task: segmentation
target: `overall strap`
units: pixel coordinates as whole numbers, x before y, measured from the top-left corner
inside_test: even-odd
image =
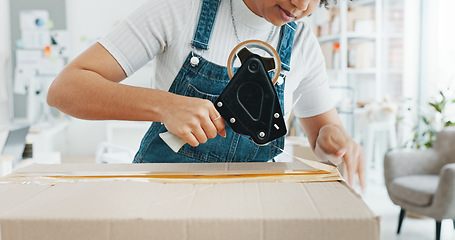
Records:
[[[286,24],[281,27],[280,36],[280,38],[277,51],[279,54],[281,61],[282,65],[282,69],[286,71],[290,71],[290,63],[292,51],[293,41],[294,43],[294,37],[297,26],[296,22],[291,22]]]
[[[210,39],[214,24],[217,12],[221,0],[203,0],[198,23],[193,40],[192,41],[192,46],[198,49],[204,50],[208,50],[208,44]]]

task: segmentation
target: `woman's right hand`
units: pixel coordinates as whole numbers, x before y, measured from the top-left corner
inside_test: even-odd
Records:
[[[164,105],[162,112],[161,121],[166,127],[168,131],[181,138],[190,145],[194,147],[198,146],[199,144],[207,142],[208,139],[213,139],[219,134],[224,137],[226,137],[225,126],[225,122],[211,101],[197,98],[178,95],[174,94],[170,94]]]
[[[96,43],[66,66],[54,81],[49,89],[47,98],[49,105],[77,118],[92,120],[121,120],[159,122],[164,123],[168,131],[181,138],[191,145],[196,146],[207,141],[207,139],[214,138],[219,134],[225,137],[225,123],[211,101],[202,99],[177,95],[166,91],[131,86],[118,83],[127,77],[120,65],[104,47]]]

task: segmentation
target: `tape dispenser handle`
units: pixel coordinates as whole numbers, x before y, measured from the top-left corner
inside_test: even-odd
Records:
[[[159,133],[160,138],[175,152],[177,153],[180,149],[186,142],[181,138],[170,132]]]

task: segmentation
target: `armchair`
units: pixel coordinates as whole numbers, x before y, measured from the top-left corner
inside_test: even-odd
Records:
[[[455,227],[455,192],[455,127],[447,127],[438,133],[436,141],[433,148],[422,150],[398,150],[387,153],[384,160],[384,177],[387,190],[392,202],[401,207],[397,231],[399,235],[402,223],[407,210],[419,214],[436,219],[436,240],[440,240],[440,236],[442,220],[447,219],[452,219]]]

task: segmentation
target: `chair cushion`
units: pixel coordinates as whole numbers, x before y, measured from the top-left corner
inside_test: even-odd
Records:
[[[439,175],[413,175],[409,176],[405,176],[394,179],[391,183],[389,187],[389,193],[398,198],[413,205],[422,206],[426,206],[430,205],[433,197],[437,190],[438,185],[439,181]]]

